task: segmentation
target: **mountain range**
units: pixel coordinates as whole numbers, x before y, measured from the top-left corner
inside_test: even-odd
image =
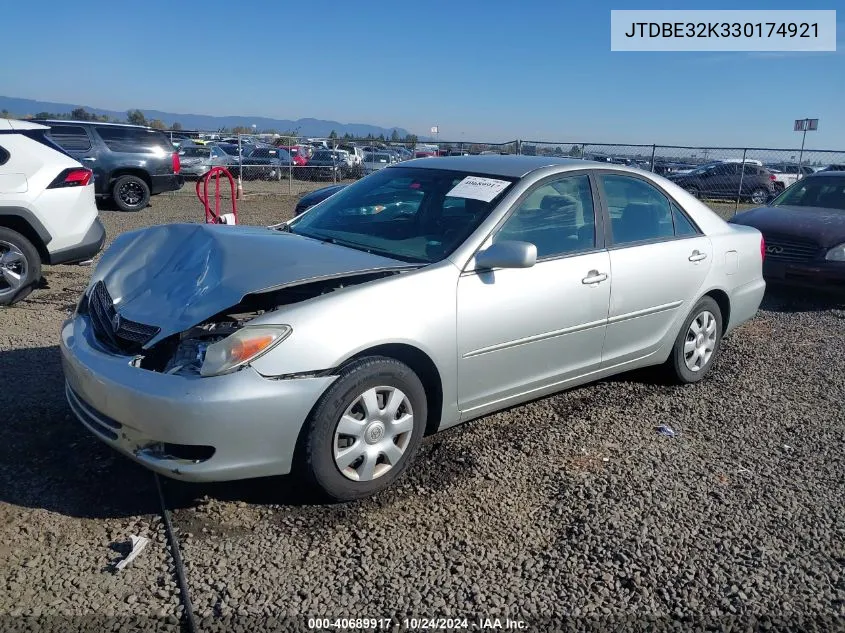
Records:
[[[242,116],[217,116],[198,114],[180,114],[156,110],[141,109],[147,121],[157,119],[169,126],[177,121],[185,130],[198,130],[213,131],[223,128],[233,128],[240,125],[249,128],[255,125],[257,130],[295,131],[304,136],[326,137],[334,130],[338,135],[349,134],[359,139],[371,134],[375,136],[384,135],[389,138],[395,130],[401,138],[410,133],[403,127],[384,127],[359,123],[343,123],[335,121],[310,118],[303,118],[295,120]],[[51,102],[3,96],[0,96],[0,111],[5,110],[18,117],[44,112],[56,114],[68,114],[77,108],[84,108],[87,112],[125,121],[128,114],[124,111],[117,111],[76,104]]]

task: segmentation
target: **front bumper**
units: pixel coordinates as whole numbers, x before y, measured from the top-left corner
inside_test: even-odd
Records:
[[[801,263],[783,262],[768,258],[764,260],[763,273],[767,283],[780,285],[809,288],[823,290],[845,292],[845,262],[819,262]]]
[[[192,165],[188,165],[182,164],[180,171],[180,175],[184,177],[198,177],[203,175],[208,172],[212,168],[208,165],[202,164]]]
[[[135,461],[163,475],[187,481],[220,481],[290,473],[299,432],[313,406],[335,377],[287,379],[267,379],[249,367],[228,375],[207,378],[167,375],[132,366],[132,358],[103,352],[95,340],[87,317],[77,316],[64,323],[61,334],[61,350],[68,402],[75,416],[101,440]],[[164,443],[185,447],[212,447],[214,454],[202,460],[175,458],[155,449]]]

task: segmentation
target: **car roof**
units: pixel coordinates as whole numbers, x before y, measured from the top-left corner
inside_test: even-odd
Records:
[[[807,179],[812,178],[837,177],[841,178],[845,176],[845,171],[830,170],[828,171],[823,171],[815,172],[806,176]]]
[[[521,178],[533,171],[549,166],[588,167],[604,164],[596,162],[572,159],[517,155],[472,155],[470,156],[451,156],[416,159],[403,162],[397,166],[418,167],[436,169],[467,171],[482,174]]]
[[[48,127],[40,124],[25,120],[9,119],[0,119],[0,126],[4,129],[21,130],[44,129],[48,129]]]
[[[146,126],[124,123],[105,122],[93,121],[85,121],[69,119],[34,119],[37,121],[47,123],[59,123],[57,124],[70,123],[80,125],[91,125],[104,126],[123,127],[143,129],[147,129],[152,130],[153,128]]]

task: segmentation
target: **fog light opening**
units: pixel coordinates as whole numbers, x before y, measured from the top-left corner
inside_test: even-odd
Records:
[[[212,457],[216,450],[214,447],[201,445],[187,445],[159,442],[148,444],[138,452],[156,459],[195,463],[200,463],[206,461]]]

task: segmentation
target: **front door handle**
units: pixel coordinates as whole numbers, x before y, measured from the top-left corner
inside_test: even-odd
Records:
[[[608,275],[604,273],[600,273],[596,270],[592,270],[588,272],[587,277],[583,278],[582,281],[583,284],[587,285],[598,284],[608,279]]]
[[[96,158],[94,157],[85,157],[80,160],[86,161],[90,161],[91,162],[96,161]]]
[[[692,262],[698,262],[706,259],[707,255],[706,253],[702,253],[697,250],[694,250],[688,259]]]

